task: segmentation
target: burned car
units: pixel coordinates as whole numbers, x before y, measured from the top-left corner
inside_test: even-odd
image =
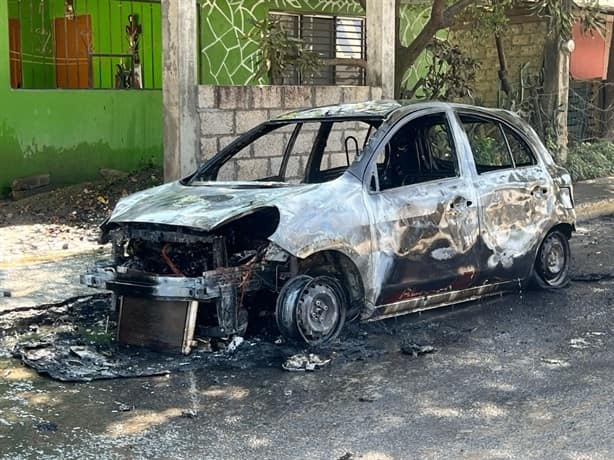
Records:
[[[542,287],[557,288],[567,284],[570,256],[569,243],[575,220],[570,174],[555,163],[531,127],[511,112],[456,104],[377,101],[307,109],[288,113],[259,125],[236,139],[186,178],[123,198],[102,226],[102,240],[113,244],[113,265],[88,272],[81,280],[88,285],[114,291],[120,308],[119,339],[127,342],[152,344],[175,323],[178,348],[188,351],[194,337],[224,337],[244,333],[249,319],[274,314],[280,333],[289,339],[318,344],[336,338],[346,320],[357,318],[369,321],[470,300],[521,287],[530,282]]]

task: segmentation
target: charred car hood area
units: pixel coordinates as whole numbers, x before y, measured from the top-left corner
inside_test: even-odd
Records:
[[[139,192],[120,200],[109,219],[101,227],[102,231],[106,232],[117,224],[131,223],[169,225],[175,227],[184,227],[202,231],[210,231],[231,220],[263,208],[272,207],[290,197],[302,193],[314,185],[297,185],[273,183],[256,183],[252,182],[238,183],[206,183],[191,185],[184,185],[178,181]]]

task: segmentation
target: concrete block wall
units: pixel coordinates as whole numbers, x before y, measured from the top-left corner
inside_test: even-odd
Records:
[[[197,110],[200,120],[200,154],[199,163],[210,158],[240,134],[269,119],[286,112],[299,109],[334,104],[366,101],[383,98],[381,88],[362,86],[227,86],[202,85],[198,87],[198,103]],[[250,148],[239,153],[236,161],[228,164],[220,170],[218,180],[253,179],[275,174],[279,169],[284,148],[291,133],[290,128],[282,128],[256,141]],[[360,136],[364,131],[355,123],[346,123],[331,134],[330,140],[336,145],[327,147],[327,153],[321,168],[338,166],[346,163],[344,141],[348,135]],[[287,168],[287,176],[297,179],[304,168],[314,139],[316,126],[305,125],[295,143],[294,151]]]
[[[508,66],[508,76],[515,90],[520,88],[521,68],[526,65],[527,75],[536,75],[541,71],[543,62],[543,52],[547,28],[546,23],[533,16],[512,16],[503,36],[502,40]],[[451,32],[451,41],[459,45],[464,52],[478,61],[481,65],[474,85],[476,101],[483,105],[496,107],[499,84],[498,70],[499,64],[494,35],[489,42],[476,43],[470,30],[457,29]]]

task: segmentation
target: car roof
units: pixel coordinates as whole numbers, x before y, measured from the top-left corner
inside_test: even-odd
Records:
[[[518,119],[517,115],[502,109],[489,108],[465,104],[434,101],[406,101],[384,100],[373,100],[371,101],[331,105],[292,111],[282,114],[270,121],[275,122],[281,122],[347,119],[377,119],[398,118],[415,111],[427,109],[454,109],[479,114],[500,116],[510,121]]]

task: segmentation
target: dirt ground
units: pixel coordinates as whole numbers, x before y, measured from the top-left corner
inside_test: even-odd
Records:
[[[0,240],[2,244],[0,255],[0,270],[9,260],[13,263],[37,261],[39,257],[54,258],[97,249],[98,224],[107,217],[120,198],[134,192],[157,185],[162,184],[162,171],[158,169],[147,169],[140,172],[64,187],[16,201],[8,199],[0,200]]]

